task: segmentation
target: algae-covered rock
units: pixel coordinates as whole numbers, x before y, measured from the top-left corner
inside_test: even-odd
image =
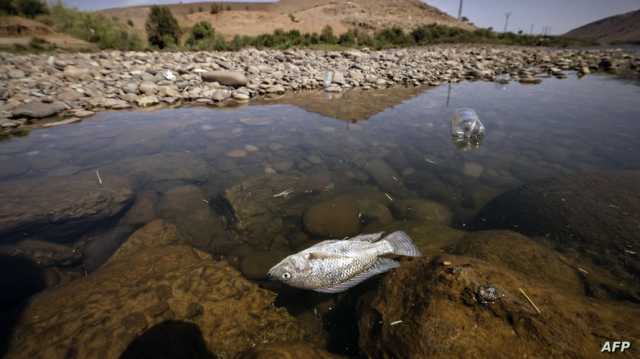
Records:
[[[309,359],[337,359],[341,357],[305,343],[281,343],[277,344],[273,344],[261,345],[239,354],[234,357],[234,359],[296,359],[300,358]]]
[[[482,231],[469,233],[447,251],[452,254],[463,255],[479,259],[498,266],[503,266],[511,270],[522,273],[530,278],[538,280],[574,293],[584,294],[583,286],[579,277],[580,271],[559,253],[544,245],[522,235],[511,231],[501,230],[503,231]]]
[[[118,358],[133,340],[155,325],[168,320],[184,321],[198,326],[209,351],[224,357],[231,357],[260,343],[304,340],[305,333],[285,310],[274,307],[275,294],[250,283],[225,262],[213,260],[208,254],[188,246],[172,244],[178,241],[175,226],[159,221],[154,221],[141,229],[100,269],[84,278],[35,296],[24,311],[21,320],[17,323],[8,353],[9,358],[96,358]]]
[[[160,201],[159,206],[158,213],[161,218],[176,224],[179,238],[200,249],[215,254],[223,254],[239,243],[232,240],[229,234],[225,231],[225,226],[221,218],[214,213],[209,206],[206,193],[198,187],[189,185],[174,188],[164,194]]]
[[[341,238],[347,236],[352,236],[359,233],[361,226],[358,209],[353,202],[344,197],[330,200],[316,204],[307,209],[304,214],[303,220],[305,228],[311,234],[322,237]]]
[[[551,178],[528,184],[498,196],[484,207],[476,217],[475,226],[479,229],[511,229],[529,235],[547,237],[560,248],[586,255],[604,268],[619,276],[636,289],[640,294],[640,275],[640,237],[638,233],[640,226],[640,171],[620,171],[618,172],[596,172]]]
[[[394,201],[392,205],[392,211],[397,218],[411,220],[422,221],[447,225],[451,222],[452,215],[450,210],[445,206],[434,201],[423,199],[403,199]]]
[[[444,255],[431,260],[425,258],[402,262],[402,266],[384,276],[374,294],[362,298],[359,307],[359,346],[364,356],[371,358],[477,358],[497,357],[512,358],[535,357],[593,357],[600,353],[603,338],[623,337],[635,342],[640,336],[640,329],[626,318],[638,317],[640,310],[635,306],[590,300],[505,268],[471,258]],[[631,358],[638,353],[628,352],[624,356]],[[521,288],[536,306],[534,307],[523,294]]]
[[[32,237],[63,242],[72,242],[81,234],[93,228],[102,222],[118,216],[124,212],[134,200],[135,196],[130,184],[126,178],[111,174],[102,174],[103,184],[99,183],[94,171],[87,171],[71,176],[42,178],[12,182],[3,182],[0,186],[0,242],[8,241],[18,238]]]
[[[273,243],[274,238],[283,233],[286,227],[287,218],[300,218],[304,210],[304,203],[301,199],[306,198],[308,189],[304,176],[275,175],[263,175],[250,178],[227,189],[224,193],[224,198],[229,204],[233,212],[236,227],[250,244],[258,246],[264,249],[269,249]]]

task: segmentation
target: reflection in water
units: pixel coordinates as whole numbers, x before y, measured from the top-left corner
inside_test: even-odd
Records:
[[[158,217],[177,225],[180,240],[225,258],[239,268],[245,277],[259,281],[274,262],[330,234],[371,232],[381,230],[416,228],[434,241],[420,244],[433,253],[465,233],[460,231],[485,203],[500,193],[536,179],[586,170],[640,168],[638,87],[605,77],[591,76],[583,79],[545,80],[540,86],[502,85],[481,82],[456,84],[427,89],[403,88],[381,91],[350,91],[329,97],[323,93],[288,95],[276,100],[234,109],[187,108],[149,112],[105,112],[76,125],[34,131],[27,137],[0,142],[0,187],[17,203],[28,197],[18,184],[37,179],[40,191],[66,191],[62,183],[99,172],[106,186],[125,187],[134,193],[122,212],[114,211],[106,232],[74,234],[55,246],[62,259],[75,258],[77,247],[83,252],[82,266],[93,270],[110,256],[128,233]],[[454,108],[474,108],[486,126],[488,135],[480,142],[452,143],[450,123]],[[18,250],[30,253],[25,240],[18,243],[0,243],[2,253]],[[354,352],[354,339],[330,340],[345,353]],[[40,210],[48,205],[43,197],[20,208]],[[110,201],[106,196],[92,198],[98,204]],[[93,224],[89,214],[83,223]]]

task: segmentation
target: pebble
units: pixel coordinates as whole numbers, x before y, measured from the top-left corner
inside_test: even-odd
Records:
[[[324,90],[330,92],[342,92],[350,88],[358,87],[363,89],[384,88],[395,85],[408,86],[433,85],[470,79],[507,82],[515,79],[524,84],[537,84],[545,74],[563,78],[568,70],[583,75],[595,71],[614,71],[629,69],[640,75],[637,55],[618,49],[567,49],[473,46],[458,47],[446,46],[431,46],[416,48],[351,51],[320,51],[308,49],[277,50],[248,48],[237,52],[138,52],[106,51],[87,54],[83,53],[35,54],[0,53],[0,74],[5,74],[0,89],[0,97],[5,103],[20,104],[35,102],[48,106],[42,113],[45,118],[65,109],[51,107],[59,103],[88,112],[70,111],[74,117],[85,117],[94,112],[111,109],[115,110],[156,105],[160,103],[202,103],[223,102],[229,99],[242,102],[264,95],[278,95],[291,91],[320,89],[324,88],[323,75],[326,71],[333,71],[331,84]],[[244,125],[266,126],[273,122],[267,118],[241,119]],[[512,74],[508,78],[498,74]]]
[[[226,153],[226,154],[228,157],[237,158],[241,158],[247,156],[248,152],[246,150],[242,149],[235,149]]]

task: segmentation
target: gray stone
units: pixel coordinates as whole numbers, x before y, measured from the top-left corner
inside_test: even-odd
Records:
[[[66,109],[66,105],[61,102],[45,103],[37,101],[33,101],[19,106],[13,109],[12,112],[13,117],[43,118],[52,116],[58,114]]]
[[[220,71],[206,72],[201,75],[203,81],[208,82],[217,82],[223,85],[239,87],[237,86],[245,86],[248,81],[244,74],[238,72],[222,70],[224,71]]]

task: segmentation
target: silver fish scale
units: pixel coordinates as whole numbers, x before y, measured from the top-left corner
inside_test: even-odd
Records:
[[[309,287],[313,288],[330,287],[343,282],[368,269],[374,264],[384,247],[381,242],[373,243],[354,240],[347,241],[326,241],[326,244],[322,243],[301,252],[296,256],[301,256],[304,261],[311,267],[304,281]],[[325,253],[328,255],[335,255],[340,257],[336,257],[308,260],[305,256],[309,253],[315,252]]]

